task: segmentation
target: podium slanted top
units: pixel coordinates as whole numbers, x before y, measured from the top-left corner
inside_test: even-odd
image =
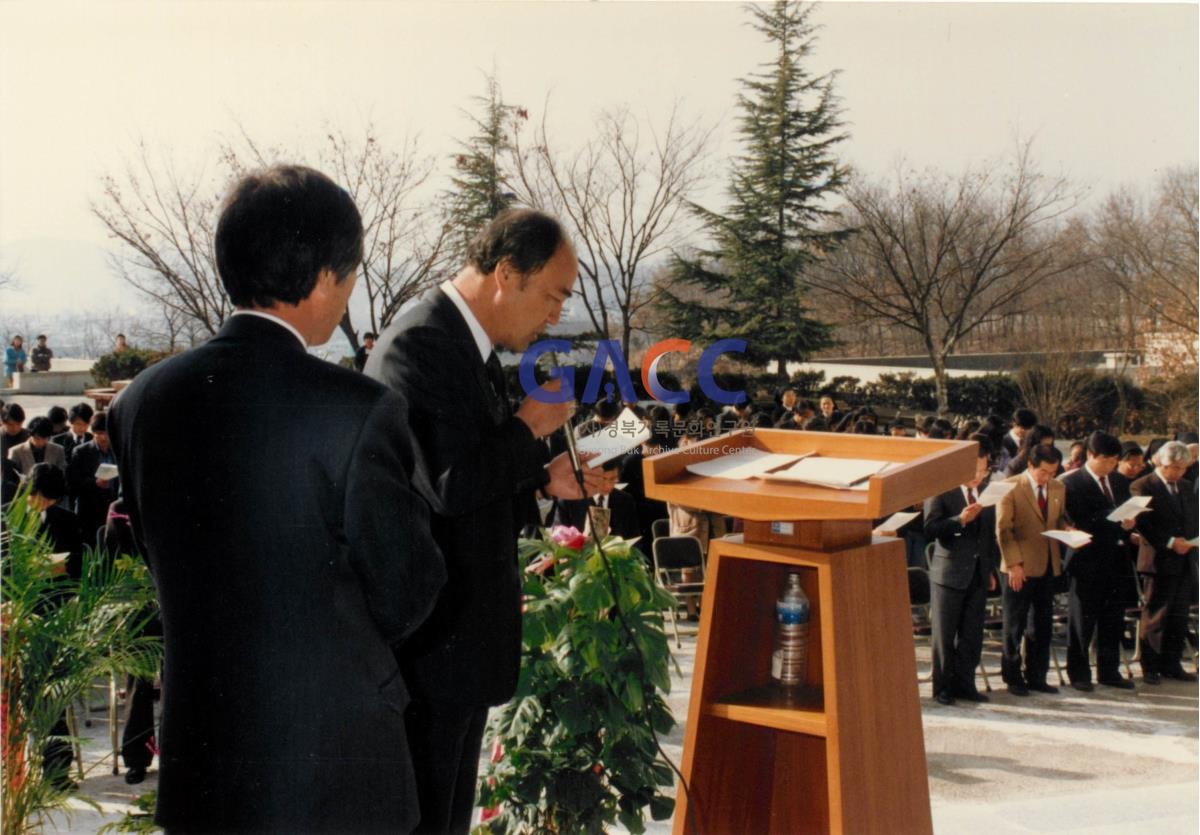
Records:
[[[973,442],[768,429],[742,429],[647,459],[643,463],[646,496],[675,504],[756,521],[795,520],[872,520],[884,517],[971,480],[976,472],[977,444]],[[730,454],[747,446],[774,453],[813,454],[826,458],[867,459],[892,462],[893,466],[869,478],[866,489],[837,489],[774,479],[752,478],[742,480],[700,476],[687,471],[686,466]]]

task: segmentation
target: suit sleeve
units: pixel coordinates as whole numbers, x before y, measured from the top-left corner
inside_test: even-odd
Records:
[[[384,383],[403,394],[409,404],[411,423],[422,470],[430,475],[426,495],[436,514],[453,518],[527,492],[547,482],[545,449],[522,420],[512,417],[496,427],[481,431],[479,417],[468,410],[484,407],[474,389],[471,369],[453,366],[456,348],[434,327],[419,327],[399,333],[386,348],[379,364],[367,368]]]
[[[1014,533],[1015,521],[1015,500],[1017,489],[1008,492],[996,506],[996,539],[1002,565],[1005,569],[1024,562],[1016,546]]]
[[[413,487],[414,456],[405,427],[406,408],[402,398],[390,391],[375,405],[364,424],[348,466],[344,514],[350,562],[360,579],[370,611],[385,639],[394,645],[407,636],[428,616],[447,577],[443,557],[430,532],[428,505]]]
[[[1139,515],[1137,519],[1137,530],[1158,553],[1168,552],[1167,543],[1173,536],[1179,535],[1172,530],[1168,520],[1168,515],[1154,505],[1164,500],[1154,488],[1147,478],[1135,481],[1131,487],[1131,494],[1138,496],[1149,496],[1153,498],[1150,511]]]
[[[962,528],[957,514],[950,515],[944,496],[944,494],[926,499],[924,506],[924,528],[925,536],[929,539],[939,539],[952,537],[957,533],[961,532]]]

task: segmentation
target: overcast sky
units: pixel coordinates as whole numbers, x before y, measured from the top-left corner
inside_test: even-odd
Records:
[[[483,89],[482,73],[495,68],[507,99],[538,114],[549,93],[553,123],[564,142],[584,139],[597,109],[627,104],[639,115],[657,119],[678,99],[685,114],[716,123],[716,168],[734,148],[732,122],[737,81],[770,53],[738,5],[729,3],[645,2],[608,3],[192,2],[55,3],[0,3],[0,261],[33,238],[104,243],[104,235],[86,209],[103,172],[117,168],[140,137],[195,169],[207,163],[216,140],[240,121],[260,144],[312,148],[326,119],[354,131],[372,116],[387,140],[418,132],[423,150],[444,160],[466,128],[460,110]],[[1102,194],[1117,185],[1147,186],[1166,167],[1197,164],[1197,5],[828,3],[816,11],[822,30],[812,68],[842,71],[837,85],[852,136],[840,153],[860,170],[883,173],[898,159],[953,170],[1010,152],[1017,138],[1034,138],[1038,163]],[[6,303],[21,306],[55,297],[28,286]],[[39,277],[45,273],[23,259],[21,271]]]

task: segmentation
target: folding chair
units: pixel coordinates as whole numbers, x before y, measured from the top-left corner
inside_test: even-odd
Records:
[[[702,546],[697,538],[691,536],[657,537],[652,544],[652,555],[656,579],[663,588],[677,597],[700,599],[704,587],[704,563]],[[678,616],[674,605],[668,609],[678,648],[682,646],[677,623]],[[700,581],[684,579],[684,571],[695,571]]]
[[[653,538],[656,540],[670,535],[670,523],[669,519],[657,519],[653,521],[651,526]]]

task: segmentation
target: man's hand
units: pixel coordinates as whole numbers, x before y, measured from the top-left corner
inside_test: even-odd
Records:
[[[1015,592],[1020,592],[1024,584],[1025,576],[1023,568],[1023,564],[1017,564],[1009,567],[1008,572],[1008,583],[1011,589]]]
[[[1131,530],[1135,527],[1136,523],[1136,518],[1131,518],[1124,520],[1120,523],[1122,528],[1127,531]]]
[[[604,481],[604,471],[600,469],[590,469],[586,462],[595,457],[596,453],[584,453],[580,455],[586,493],[581,493],[567,452],[563,452],[551,461],[547,468],[551,479],[543,489],[548,495],[565,499],[579,499],[599,493]]]
[[[1176,554],[1185,555],[1190,551],[1192,547],[1184,537],[1174,537],[1171,548]]]
[[[984,509],[982,505],[977,502],[965,507],[959,516],[960,524],[964,526],[968,525],[976,519]]]
[[[530,429],[535,438],[543,438],[549,435],[563,425],[573,412],[575,405],[572,399],[562,403],[544,403],[528,395],[522,402],[516,414]],[[561,388],[561,379],[556,378],[543,386],[545,390],[555,392]]]
[[[105,490],[109,488],[110,482],[109,480],[101,479],[97,478],[95,481],[97,487]]]

